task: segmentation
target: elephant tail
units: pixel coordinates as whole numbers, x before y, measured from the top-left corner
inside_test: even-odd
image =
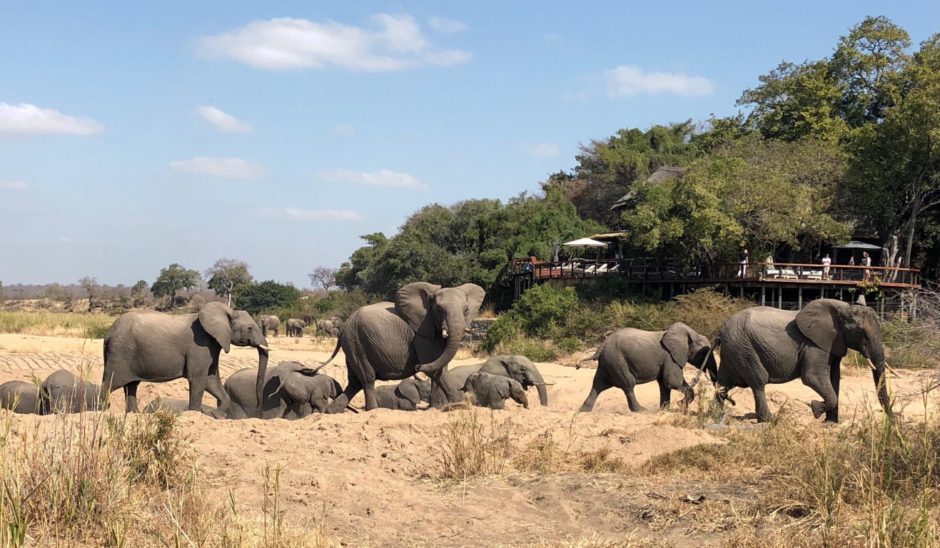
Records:
[[[337,340],[336,345],[332,354],[329,358],[318,367],[317,367],[315,371],[318,371],[327,365],[336,357],[339,352],[341,348],[341,340],[338,336]]]

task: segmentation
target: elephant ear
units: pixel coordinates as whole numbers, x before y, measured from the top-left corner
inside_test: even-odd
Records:
[[[399,396],[416,405],[420,404],[422,400],[418,389],[415,382],[410,382],[406,380],[399,383],[395,390],[396,395]]]
[[[840,301],[829,299],[817,299],[804,307],[796,316],[796,324],[800,332],[819,347],[837,357],[844,357],[848,351],[843,335],[843,326],[840,317],[840,311],[849,305]]]
[[[234,316],[234,311],[222,303],[216,302],[210,302],[202,306],[199,311],[197,317],[204,330],[214,339],[218,342],[227,354],[230,350],[232,335],[232,320]]]
[[[689,358],[689,328],[684,324],[677,322],[668,327],[661,339],[661,343],[675,363],[683,369]]]
[[[433,326],[425,323],[431,309],[434,294],[442,288],[440,286],[424,282],[414,282],[404,286],[396,292],[394,303],[398,312],[415,332],[423,331],[421,333],[429,338],[434,337],[432,332],[424,333],[425,329],[433,331]]]
[[[456,289],[463,291],[467,297],[469,312],[468,321],[473,320],[479,311],[480,308],[485,297],[485,292],[483,288],[475,284],[468,283],[457,287]]]

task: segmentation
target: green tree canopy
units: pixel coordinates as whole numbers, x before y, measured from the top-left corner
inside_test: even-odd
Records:
[[[151,291],[155,297],[169,297],[170,307],[174,307],[174,300],[177,292],[182,289],[191,289],[197,286],[200,281],[199,271],[187,269],[176,262],[167,267],[162,269],[158,277],[151,287]]]
[[[248,312],[253,315],[258,314],[262,312],[296,307],[302,293],[292,285],[282,284],[272,280],[268,280],[258,283],[253,283],[246,286],[236,295],[235,306]]]
[[[248,263],[234,259],[223,258],[216,261],[205,273],[208,279],[207,287],[222,297],[227,297],[229,306],[231,306],[234,296],[245,287],[253,282],[253,278],[249,271]]]

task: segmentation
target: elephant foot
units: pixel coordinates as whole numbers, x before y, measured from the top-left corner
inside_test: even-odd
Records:
[[[810,406],[812,410],[813,414],[816,419],[820,418],[826,411],[826,407],[823,401],[814,400],[810,402]]]

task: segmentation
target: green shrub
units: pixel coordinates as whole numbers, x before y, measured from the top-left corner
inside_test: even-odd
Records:
[[[496,353],[501,354],[508,354],[523,355],[536,362],[547,362],[555,360],[559,355],[559,350],[551,341],[543,339],[526,337],[523,336],[510,339],[502,343],[495,348]]]
[[[579,304],[579,299],[573,287],[559,287],[549,284],[543,284],[526,291],[514,306],[511,313],[515,315],[525,332],[534,336],[549,337],[553,335],[556,327],[565,323],[566,319],[571,316]]]

